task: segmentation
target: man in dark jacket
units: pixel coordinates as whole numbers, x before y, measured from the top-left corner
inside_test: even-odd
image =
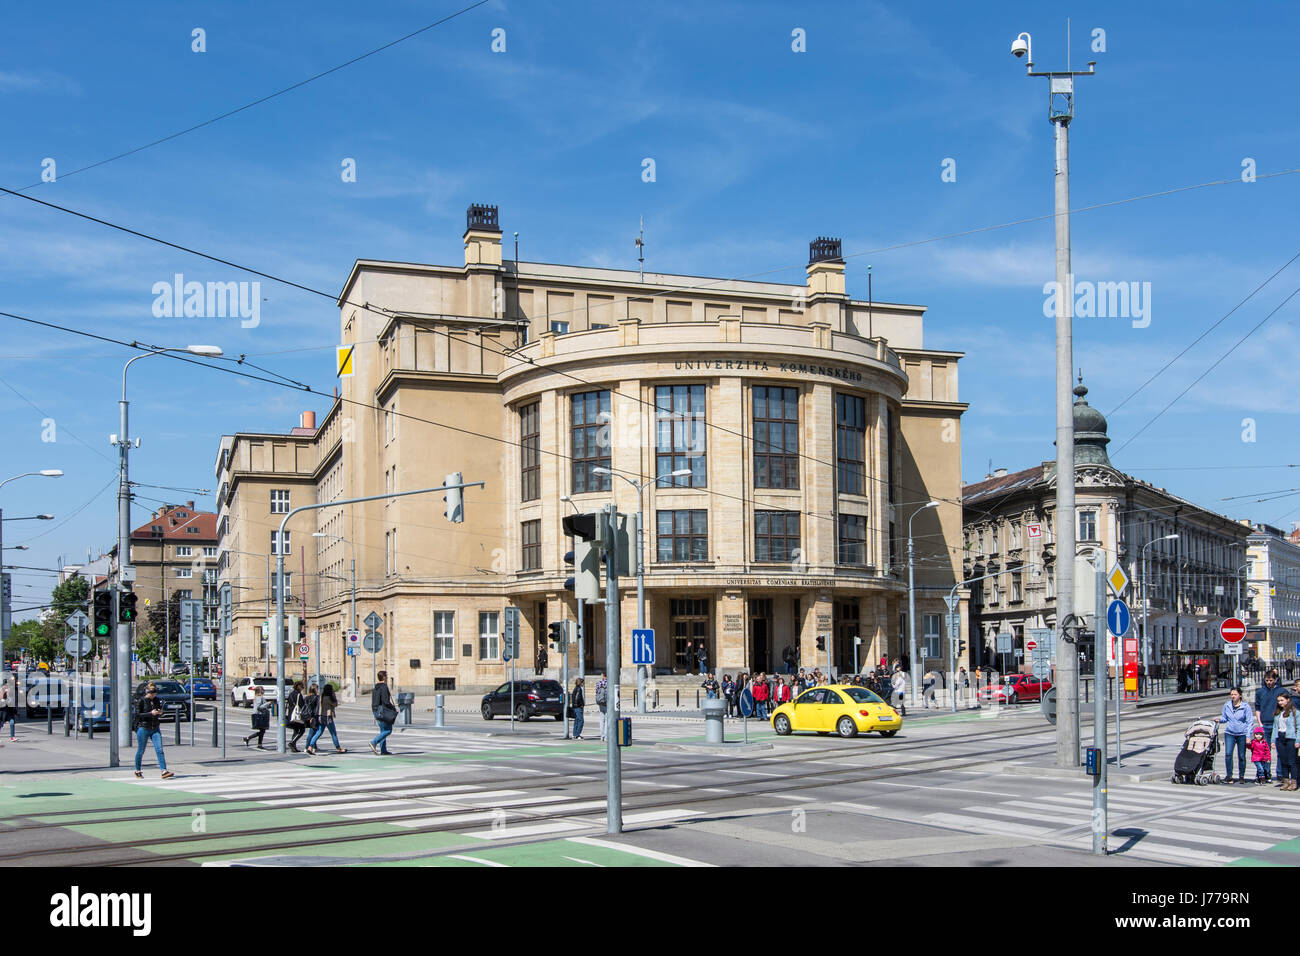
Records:
[[[135,758],[135,777],[142,777],[142,758],[147,743],[152,741],[163,780],[175,775],[167,770],[159,724],[159,719],[163,712],[161,703],[157,699],[157,689],[155,684],[151,682],[146,687],[146,693],[137,700],[135,711],[137,747]]]
[[[584,724],[585,695],[584,690],[584,679],[580,677],[575,679],[570,701],[570,706],[573,716],[573,730],[572,734],[575,739],[582,739],[581,734]]]
[[[386,682],[386,671],[380,671],[376,676],[376,683],[372,691],[372,713],[381,732],[369,743],[372,752],[379,755],[390,755],[386,745],[387,738],[391,734],[397,715],[390,691]]]
[[[1278,686],[1278,676],[1276,670],[1270,669],[1265,673],[1263,685],[1256,689],[1254,701],[1254,714],[1256,724],[1263,727],[1266,740],[1271,740],[1275,713],[1277,708]]]

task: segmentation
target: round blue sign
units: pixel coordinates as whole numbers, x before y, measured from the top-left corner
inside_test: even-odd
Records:
[[[750,717],[754,712],[755,708],[753,695],[748,687],[741,692],[739,699],[739,706],[742,716],[746,718]]]
[[[1107,624],[1109,631],[1117,637],[1123,637],[1129,629],[1131,621],[1131,616],[1129,608],[1123,600],[1111,600],[1107,610]]]

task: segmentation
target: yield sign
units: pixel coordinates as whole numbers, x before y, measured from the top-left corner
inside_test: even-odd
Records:
[[[1236,644],[1244,640],[1246,633],[1246,626],[1244,622],[1236,618],[1228,618],[1220,626],[1220,633],[1224,641],[1230,644]]]

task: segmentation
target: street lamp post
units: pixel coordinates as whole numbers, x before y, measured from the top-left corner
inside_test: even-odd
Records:
[[[909,663],[912,703],[915,708],[919,702],[918,693],[919,685],[917,672],[918,666],[917,648],[915,632],[914,564],[913,529],[912,523],[917,514],[940,505],[940,502],[932,500],[916,510],[908,518],[908,590],[909,612],[908,618],[909,632]]]
[[[1179,534],[1171,534],[1147,542],[1141,549],[1142,569],[1143,611],[1142,645],[1143,663],[1144,670],[1148,673],[1150,668],[1149,631],[1149,590],[1147,549],[1157,542],[1177,539]]]
[[[122,584],[134,579],[130,563],[130,513],[129,452],[131,445],[128,428],[127,371],[134,362],[151,356],[172,352],[184,352],[205,357],[220,357],[223,353],[218,346],[192,345],[182,348],[153,348],[127,361],[123,366],[121,399],[119,405],[119,432],[109,440],[119,448],[118,529],[118,587],[115,593],[120,596]],[[115,599],[114,615],[118,620],[115,641],[110,659],[110,697],[113,703],[112,730],[110,737],[110,768],[119,766],[119,748],[130,746],[130,713],[131,691],[130,681],[131,639],[130,623],[120,623],[120,610]]]
[[[39,471],[19,474],[0,481],[0,487],[19,478],[32,476],[59,477],[63,476],[63,471],[59,469],[45,469]],[[9,634],[6,620],[4,625],[5,629],[0,634],[0,644],[8,640]],[[27,546],[18,546],[10,550],[25,550]],[[0,549],[2,549],[3,535],[0,530]],[[3,520],[3,509],[0,507],[0,520]]]
[[[668,478],[687,477],[693,473],[690,469],[681,469],[640,482],[623,475],[616,475],[609,469],[598,467],[592,469],[592,473],[621,478],[630,484],[637,492],[638,504],[634,534],[637,551],[636,573],[637,581],[637,629],[645,629],[643,507],[644,497],[643,493],[646,488]],[[637,673],[638,713],[647,713],[646,692],[646,669],[644,665],[637,665]]]

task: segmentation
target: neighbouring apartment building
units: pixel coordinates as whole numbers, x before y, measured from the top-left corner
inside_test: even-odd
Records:
[[[405,689],[469,689],[501,683],[503,611],[516,606],[523,622],[519,667],[531,671],[551,621],[576,618],[562,518],[615,503],[626,514],[644,508],[645,623],[656,630],[656,672],[683,673],[700,643],[718,672],[777,670],[788,647],[800,665],[852,669],[856,648],[862,668],[907,652],[907,522],[915,515],[918,638],[941,619],[944,595],[960,574],[961,403],[958,399],[958,352],[924,347],[924,307],[849,299],[839,239],[814,240],[802,286],[504,260],[496,207],[471,206],[460,266],[357,260],[339,295],[340,342],[354,351],[338,397],[319,422],[310,412],[289,433],[240,433],[223,437],[216,462],[221,581],[232,585],[231,673],[262,672],[267,666],[268,567],[284,551],[286,613],[302,614],[308,634],[320,632],[324,674],[342,673],[355,577],[356,620],[378,615],[384,649],[357,657],[362,684],[375,668],[388,670]],[[487,485],[464,492],[465,523],[448,523],[442,494],[383,497],[439,484],[452,471]],[[588,669],[604,670],[605,640],[603,610],[587,607],[582,651]],[[637,616],[635,577],[622,579],[623,678],[631,674],[630,633]],[[307,511],[290,518],[281,541],[278,524],[294,507],[374,495],[380,500]],[[948,647],[930,644],[938,665]]]
[[[137,627],[148,627],[145,613],[147,606],[157,606],[175,598],[201,600],[203,604],[204,655],[212,660],[214,636],[219,642],[218,557],[217,514],[196,510],[194,501],[183,503],[162,505],[146,523],[131,530],[131,561],[136,573],[134,588],[142,621]]]
[[[1286,532],[1265,524],[1254,524],[1247,540],[1247,557],[1249,568],[1246,574],[1246,588],[1241,603],[1247,610],[1248,639],[1259,640],[1259,658],[1275,661],[1300,659],[1300,544],[1292,541]]]

